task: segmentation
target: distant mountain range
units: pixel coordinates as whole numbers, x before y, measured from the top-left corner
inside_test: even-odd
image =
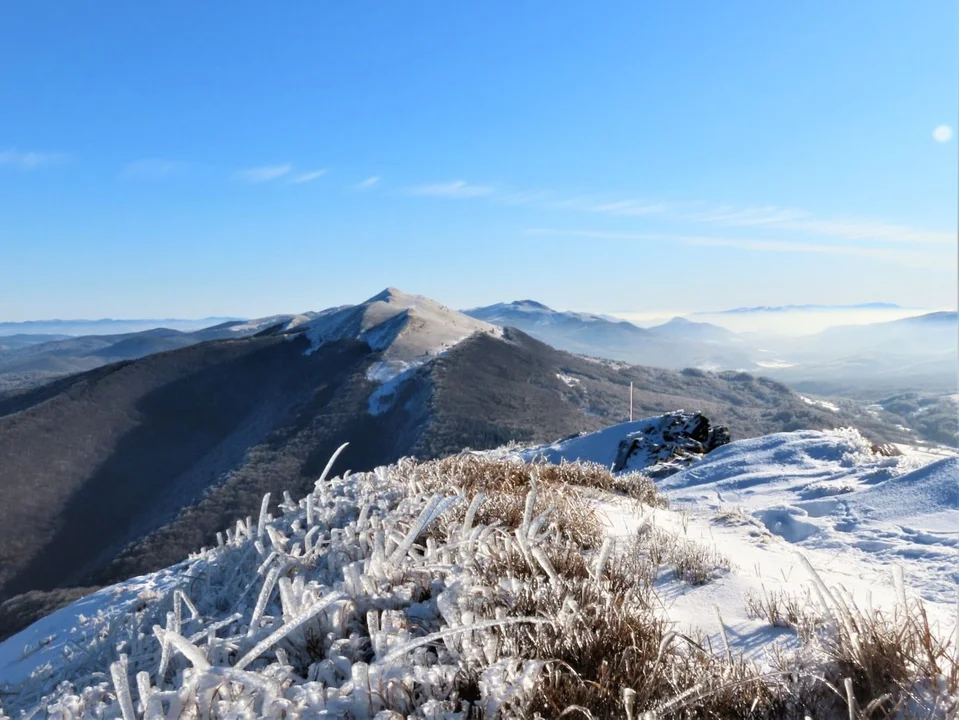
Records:
[[[847,425],[850,418],[807,402],[777,382],[737,372],[670,371],[581,357],[550,347],[514,327],[504,329],[424,298],[389,289],[359,305],[212,329],[208,339],[131,360],[126,359],[38,386],[0,395],[0,600],[30,590],[99,585],[168,565],[201,546],[215,544],[215,532],[257,511],[264,492],[301,494],[312,486],[336,446],[350,442],[340,464],[360,472],[405,456],[438,457],[466,448],[491,449],[512,441],[541,443],[628,419],[630,382],[637,416],[696,410],[729,429],[734,439],[783,430]],[[154,339],[182,342],[182,336],[161,332],[130,336],[94,350],[102,358]],[[596,326],[657,340],[661,332],[602,320]],[[678,322],[666,333],[686,328]],[[540,308],[542,319],[554,317]]]
[[[803,336],[761,333],[736,333],[714,324],[678,317],[660,325],[642,328],[624,320],[596,314],[554,310],[543,304],[529,299],[465,310],[463,314],[498,327],[514,327],[554,347],[573,353],[677,370],[689,367],[711,370],[740,370],[766,374],[811,392],[826,392],[828,388],[881,388],[882,393],[929,390],[943,393],[956,386],[956,312],[939,312],[893,321],[836,327]],[[158,327],[132,333],[74,336],[20,333],[0,337],[0,392],[38,385],[72,373],[89,370],[114,361],[134,359],[215,339],[244,337],[266,331],[284,331],[324,315],[339,319],[348,306],[294,315],[280,315],[250,320],[232,320],[198,330],[187,331]],[[811,308],[838,310],[852,308],[896,308],[893,303],[870,303],[853,306],[815,305],[743,308],[727,311],[726,318],[753,312],[786,319]],[[41,321],[4,325],[55,330],[62,321]],[[102,328],[103,324],[146,321],[75,321]]]
[[[830,389],[844,393],[849,389],[874,389],[877,394],[910,390],[921,390],[948,394],[957,392],[957,370],[959,366],[959,323],[956,312],[938,312],[896,320],[862,325],[836,326],[812,335],[775,340],[776,357],[783,361],[779,366],[769,368],[764,372],[772,377],[809,391],[822,393]]]
[[[811,304],[776,306],[764,306],[742,307],[713,312],[697,312],[692,315],[742,314],[753,313],[779,313],[819,311],[817,312],[863,310],[893,310],[904,309],[899,305],[894,303],[880,302],[867,303],[846,305],[833,305]]]
[[[91,320],[87,319],[64,320],[58,319],[15,322],[0,322],[0,343],[7,335],[65,335],[69,336],[130,333],[159,328],[165,328],[189,332],[228,322],[242,320],[234,317],[208,317],[200,319],[114,319],[108,318]]]
[[[35,334],[20,334],[0,337],[0,391],[33,386],[73,373],[92,369],[116,361],[134,359],[215,339],[238,338],[255,334],[270,327],[305,321],[314,314],[301,315],[281,315],[250,321],[234,320],[189,332],[166,328],[153,328],[136,332],[118,334],[73,336]]]
[[[515,327],[555,347],[571,352],[620,360],[633,363],[675,369],[690,367],[721,368],[754,368],[750,354],[736,334],[715,325],[676,318],[664,324],[648,328],[641,328],[626,321],[611,319],[597,315],[555,310],[535,301],[521,300],[465,310],[465,314],[499,326]]]

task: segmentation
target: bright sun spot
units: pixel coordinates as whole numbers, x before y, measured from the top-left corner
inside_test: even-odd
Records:
[[[947,125],[939,125],[933,132],[933,138],[938,142],[943,143],[949,141],[952,136],[952,129]]]

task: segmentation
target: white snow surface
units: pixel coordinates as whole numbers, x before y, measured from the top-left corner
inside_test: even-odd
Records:
[[[367,342],[372,349],[381,353],[381,358],[372,378],[384,383],[415,366],[422,364],[474,334],[482,332],[501,337],[501,329],[458,312],[425,297],[407,294],[393,288],[389,288],[361,304],[332,309],[302,325],[299,329],[310,339],[311,353],[326,343],[347,338],[353,338]]]
[[[625,542],[640,528],[650,525],[718,550],[732,561],[733,570],[704,585],[690,586],[663,578],[659,590],[664,612],[680,629],[694,627],[708,634],[715,648],[723,643],[715,613],[718,608],[733,645],[754,659],[767,659],[770,643],[796,644],[795,634],[748,616],[743,601],[744,593],[780,592],[808,600],[811,580],[799,556],[805,556],[830,587],[841,588],[863,607],[894,607],[898,600],[893,582],[893,568],[902,568],[910,597],[920,597],[945,636],[950,636],[956,624],[956,601],[959,578],[959,456],[953,450],[898,446],[903,456],[887,457],[872,452],[872,444],[854,429],[781,433],[729,443],[657,483],[670,500],[671,509],[637,509],[635,505],[615,498],[595,501],[613,537]],[[554,463],[587,459],[610,467],[622,439],[663,421],[659,417],[614,426],[545,446],[511,452],[527,460],[541,458]],[[639,460],[627,470],[641,469]]]
[[[816,551],[830,558],[827,567],[847,569],[852,577],[888,573],[893,566],[901,566],[912,589],[930,603],[954,604],[959,576],[959,457],[950,454],[928,465],[928,455],[906,454],[900,457],[882,457],[871,452],[871,444],[854,430],[784,432],[734,443],[716,450],[692,467],[663,480],[660,484],[674,506],[697,515],[712,515],[728,509],[739,509],[776,538],[776,542],[803,552]]]
[[[397,393],[401,385],[411,378],[414,372],[426,362],[425,361],[401,362],[392,363],[384,362],[374,363],[368,370],[366,374],[368,379],[381,383],[371,394],[368,400],[368,410],[371,415],[381,415],[392,407]]]
[[[840,411],[839,406],[831,402],[819,399],[815,399],[800,395],[800,399],[807,404],[812,406],[830,410],[836,412]]]
[[[281,330],[288,330],[298,326],[310,320],[310,316],[303,314],[289,315],[291,314],[283,314],[248,320],[228,327],[229,332],[242,333],[253,333],[261,331],[269,327],[277,325],[282,325]]]
[[[139,605],[163,596],[183,584],[184,563],[153,574],[137,578],[102,589],[63,608],[37,621],[21,632],[0,644],[0,686],[17,686],[28,680],[32,674],[57,676],[67,668],[90,671],[99,666],[99,658],[85,657],[85,648],[96,641],[96,627],[120,621]]]

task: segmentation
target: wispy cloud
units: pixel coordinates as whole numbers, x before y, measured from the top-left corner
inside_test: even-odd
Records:
[[[125,164],[121,169],[120,177],[124,179],[150,179],[174,176],[186,173],[189,168],[188,163],[157,158],[147,158]]]
[[[654,242],[662,244],[673,244],[696,247],[722,247],[761,252],[809,254],[840,255],[877,259],[917,267],[938,267],[943,261],[941,254],[933,252],[918,252],[914,250],[856,245],[795,242],[777,239],[751,239],[663,233],[619,232],[600,230],[577,230],[542,228],[530,228],[525,233],[532,235],[585,238],[598,240]]]
[[[581,212],[603,214],[619,216],[639,216],[664,213],[671,208],[667,203],[642,199],[621,199],[617,200],[599,199],[592,197],[570,197],[556,200],[551,203],[554,208]]]
[[[861,219],[840,219],[816,218],[806,211],[770,206],[751,208],[720,208],[710,211],[690,214],[686,218],[697,222],[740,227],[755,227],[802,232],[851,240],[873,240],[885,242],[925,243],[951,243],[955,241],[955,234],[917,229],[897,224]]]
[[[772,240],[739,240],[745,250],[745,242],[782,242],[782,252],[799,252],[800,247],[812,252],[878,257],[883,250],[868,247],[868,243],[928,245],[955,244],[957,233],[917,228],[882,220],[818,217],[804,210],[770,205],[747,207],[726,206],[678,200],[592,195],[570,195],[548,190],[527,190],[470,184],[463,179],[408,187],[400,192],[408,195],[450,198],[478,198],[506,205],[529,205],[551,210],[567,211],[627,218],[655,216],[663,221],[689,227],[697,225],[731,227],[772,232],[786,236]]]
[[[380,182],[381,178],[378,176],[371,176],[352,186],[357,189],[367,189],[371,188],[375,185]]]
[[[61,153],[38,152],[32,151],[22,151],[15,149],[0,150],[0,166],[7,166],[22,170],[33,170],[48,166],[57,165],[65,162],[69,159],[68,155]]]
[[[461,180],[456,180],[451,182],[430,184],[408,187],[404,192],[409,195],[451,198],[467,198],[488,196],[493,195],[495,189],[490,186],[473,185]]]
[[[292,171],[293,167],[291,163],[286,163],[280,165],[256,167],[237,171],[234,175],[235,179],[245,182],[252,183],[262,183],[272,181],[287,175]]]
[[[298,184],[310,182],[326,174],[325,168],[312,171],[297,173],[289,178],[288,182],[295,184]]]
[[[487,185],[473,185],[461,180],[423,185],[407,188],[404,192],[410,195],[459,198],[481,198],[512,205],[535,205],[550,209],[622,217],[656,216],[670,222],[782,231],[789,234],[807,236],[812,235],[839,241],[923,244],[954,244],[957,233],[923,229],[885,221],[857,218],[840,218],[818,217],[804,210],[776,206],[734,207],[696,202],[642,198],[620,198],[591,195],[570,196],[547,190],[498,189]],[[805,237],[793,237],[796,242]]]

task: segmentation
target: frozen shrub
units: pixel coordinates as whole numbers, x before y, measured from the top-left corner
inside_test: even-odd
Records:
[[[617,492],[651,505],[663,506],[665,502],[650,479],[638,473],[615,475],[607,468],[595,463],[565,463],[558,465],[527,463],[512,459],[492,459],[471,454],[461,454],[446,459],[419,464],[403,460],[398,466],[403,473],[421,483],[423,488],[435,492],[461,492],[469,502],[479,494],[486,496],[475,517],[475,522],[490,525],[498,522],[514,530],[521,523],[528,491],[536,487],[536,514],[551,510],[550,524],[566,537],[585,547],[595,547],[602,541],[602,527],[579,490],[585,488]],[[465,502],[438,527],[441,533],[462,522],[467,511]]]

